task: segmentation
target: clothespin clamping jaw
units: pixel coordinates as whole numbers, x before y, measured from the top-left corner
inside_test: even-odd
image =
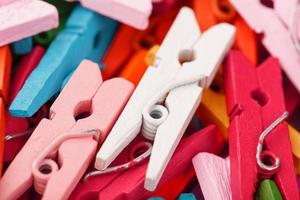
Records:
[[[102,170],[109,166],[110,164],[118,155],[138,134],[141,131],[146,139],[154,140],[153,147],[146,175],[145,188],[151,191],[155,189],[165,168],[176,148],[200,102],[201,96],[203,89],[209,86],[223,58],[231,46],[234,38],[235,28],[228,24],[220,24],[213,27],[201,35],[195,16],[192,10],[188,8],[182,8],[169,31],[156,55],[155,61],[154,65],[148,68],[136,89],[109,135],[100,149],[96,157],[95,168]]]
[[[230,120],[229,132],[230,176],[232,195],[233,199],[252,199],[260,182],[266,179],[271,179],[275,181],[283,198],[289,200],[295,200],[299,199],[299,192],[297,186],[294,168],[288,129],[285,123],[280,123],[286,116],[284,100],[281,82],[282,80],[280,66],[278,60],[274,58],[270,58],[256,68],[245,58],[243,54],[237,51],[232,51],[229,55],[224,69],[225,87],[227,110]]]
[[[102,142],[105,138],[130,96],[133,90],[133,85],[129,82],[120,78],[111,79],[107,81],[103,82],[98,65],[89,61],[83,61],[77,69],[64,89],[50,108],[50,119],[43,119],[36,128],[27,142],[8,168],[0,181],[0,188],[1,198],[6,199],[16,199],[34,184],[35,189],[38,193],[43,194],[43,199],[67,199],[79,181],[93,159],[98,145],[98,141]]]
[[[298,30],[299,8],[298,0],[292,0],[288,1],[282,0],[267,1],[253,0],[229,0],[249,25],[257,33],[262,35],[262,42],[271,55],[278,58],[282,66],[282,68],[288,77],[300,93],[300,81],[299,77],[300,71],[300,42],[299,44],[300,34]]]
[[[52,5],[44,1],[36,0],[1,0],[0,5],[0,25],[1,23],[0,32],[0,46],[14,42],[45,31],[49,30],[58,26],[58,12],[56,8]]]

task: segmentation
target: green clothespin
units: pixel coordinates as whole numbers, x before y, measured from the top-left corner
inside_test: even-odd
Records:
[[[275,182],[269,179],[265,179],[267,180],[262,181],[259,186],[256,192],[256,200],[282,200],[282,197],[278,188]]]

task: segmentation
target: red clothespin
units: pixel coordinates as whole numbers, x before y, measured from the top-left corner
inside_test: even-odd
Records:
[[[34,128],[39,122],[43,117],[46,117],[48,110],[44,105],[36,115],[30,118],[25,118],[13,117],[7,109],[6,114],[6,123],[5,142],[4,161],[9,162],[13,159],[23,146],[27,140],[32,130],[28,128]],[[19,91],[23,86],[26,80],[35,67],[38,65],[45,52],[44,48],[40,46],[35,46],[31,52],[25,56],[21,58],[20,62],[16,66],[16,72],[15,72],[11,82],[9,95],[8,102],[9,106]]]
[[[102,174],[102,171],[97,171],[101,173],[97,176],[89,177],[86,182],[79,183],[72,195],[70,199],[129,199],[145,199],[155,194],[144,189],[144,176],[149,160],[139,165],[130,168],[126,170]],[[215,126],[210,126],[193,134],[183,140],[179,145],[177,150],[168,165],[163,175],[160,183],[157,189],[159,191],[171,180],[181,173],[187,170],[191,165],[191,159],[199,152],[204,152],[219,153],[223,150],[224,141],[221,135],[217,133]],[[136,140],[119,155],[116,162],[119,163],[131,157],[130,155],[138,153],[141,149],[138,145],[142,139],[141,137]],[[162,192],[156,194],[162,195]],[[171,199],[175,199],[174,195]],[[169,191],[172,188],[168,188]]]
[[[94,157],[98,145],[98,141],[102,142],[105,138],[131,94],[133,89],[133,85],[127,81],[119,78],[113,79],[103,82],[98,65],[88,61],[83,61],[77,69],[72,77],[51,107],[50,112],[50,119],[43,119],[32,134],[27,142],[8,168],[0,182],[0,191],[1,195],[0,199],[15,199],[19,197],[34,184],[35,189],[38,193],[43,194],[43,199],[53,199],[60,200],[67,199]]]
[[[274,180],[279,188],[284,199],[289,200],[295,200],[299,199],[299,192],[298,192],[288,132],[286,124],[282,123],[275,127],[272,127],[271,131],[265,139],[263,137],[267,128],[275,121],[276,122],[285,111],[284,98],[281,83],[282,80],[280,66],[278,60],[274,58],[269,58],[262,64],[256,68],[247,60],[243,54],[237,51],[230,52],[224,69],[225,89],[227,104],[227,111],[230,118],[229,134],[230,172],[232,195],[233,199],[253,199],[256,188],[261,181],[266,178],[270,178]],[[263,144],[264,148],[259,151]]]
[[[0,47],[0,174],[1,176],[2,168],[3,157],[4,145],[4,137],[6,120],[5,117],[5,106],[7,102],[8,98],[9,85],[12,61],[12,57],[9,46],[2,46],[4,47]]]
[[[168,31],[170,27],[178,12],[177,8],[172,11],[168,12],[163,15],[155,17],[151,20],[148,28],[144,31],[140,31],[126,25],[122,25],[119,29],[106,54],[102,62],[105,66],[103,72],[103,76],[104,80],[108,79],[112,77],[122,71],[123,67],[131,61],[135,57],[143,51],[150,49],[153,45],[161,43],[164,37]]]

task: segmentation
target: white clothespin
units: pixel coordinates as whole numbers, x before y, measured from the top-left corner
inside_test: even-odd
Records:
[[[156,55],[155,64],[147,69],[143,77],[126,106],[98,153],[96,159],[95,168],[102,170],[108,167],[109,165],[128,144],[142,131],[145,138],[154,140],[153,148],[146,175],[145,186],[146,189],[152,191],[156,188],[160,178],[186,129],[200,102],[203,89],[209,87],[220,64],[233,43],[235,31],[235,27],[225,23],[217,25],[213,27],[201,35],[194,13],[189,7],[182,8],[169,31]]]

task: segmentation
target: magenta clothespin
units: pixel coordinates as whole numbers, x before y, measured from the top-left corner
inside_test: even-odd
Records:
[[[213,154],[207,153],[198,153],[193,159],[193,164],[203,195],[206,200],[231,200],[232,198],[230,184],[230,172],[229,159],[224,159]]]
[[[56,8],[52,5],[44,1],[36,0],[1,0],[0,5],[0,46],[14,42],[33,35],[49,30],[58,26],[58,12]]]
[[[27,142],[8,168],[0,182],[0,199],[16,199],[34,184],[36,191],[43,195],[42,199],[51,199],[62,200],[67,199],[88,167],[95,155],[98,143],[103,141],[129,98],[133,90],[133,85],[129,82],[120,78],[111,79],[107,81],[103,82],[98,65],[86,60],[81,63],[61,93],[53,104],[50,109],[49,119],[43,119],[32,134]]]
[[[272,56],[279,58],[282,68],[299,92],[300,90],[300,81],[299,77],[300,71],[300,52],[299,37],[296,36],[299,35],[297,20],[298,22],[299,5],[297,0],[288,0],[290,1],[282,0],[267,1],[253,0],[229,0],[232,4],[246,21],[258,34],[262,34],[262,42]]]

